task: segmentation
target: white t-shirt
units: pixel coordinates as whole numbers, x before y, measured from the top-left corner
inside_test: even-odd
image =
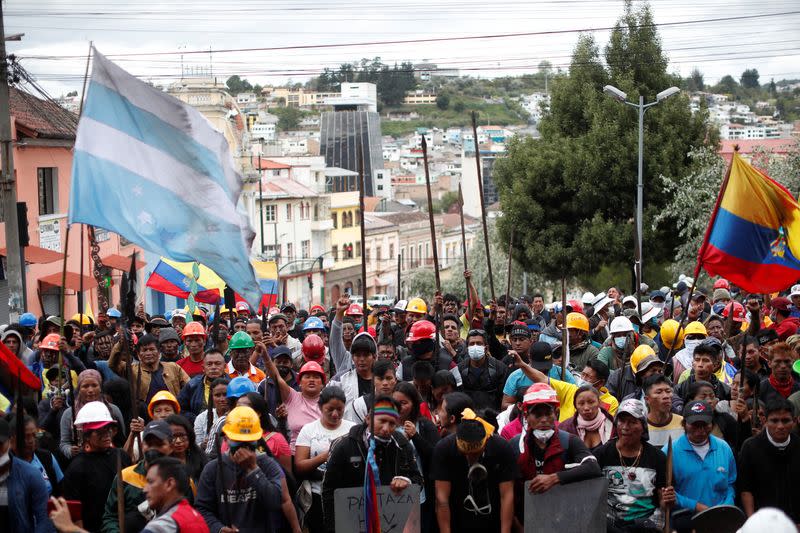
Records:
[[[310,451],[309,458],[313,458],[329,450],[332,442],[338,438],[347,434],[352,427],[357,424],[348,420],[343,419],[339,428],[332,430],[325,428],[322,424],[321,420],[317,420],[310,422],[303,426],[298,435],[295,446],[302,446],[309,447]],[[316,494],[321,494],[322,481],[311,481],[312,492]],[[324,471],[326,467],[326,463],[322,463],[318,468]]]

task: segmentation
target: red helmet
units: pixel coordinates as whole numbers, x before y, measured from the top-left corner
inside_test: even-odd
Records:
[[[324,307],[320,305],[315,305],[310,308],[309,313],[309,314],[313,316],[317,313],[325,314],[325,312],[326,312]]]
[[[571,299],[573,300],[567,300],[567,306],[571,308],[573,312],[576,312],[583,313],[583,307],[582,303],[578,300]]]
[[[306,360],[317,360],[323,357],[325,353],[325,346],[323,341],[317,334],[308,334],[302,342],[302,353]]]
[[[523,398],[523,405],[526,410],[530,406],[540,404],[548,404],[556,407],[560,405],[559,399],[555,390],[545,383],[535,383],[528,388]]]
[[[375,328],[371,326],[367,329],[368,334],[374,338],[375,339],[377,339],[377,332]]]
[[[363,316],[363,310],[361,306],[357,304],[351,304],[348,308],[345,313],[346,316],[351,316],[355,315],[359,316]]]
[[[746,319],[746,312],[744,307],[740,302],[732,302],[733,306],[733,311],[732,320],[735,322],[744,322]],[[730,311],[731,305],[730,303],[726,304],[722,312],[722,317],[727,318]]]
[[[315,373],[319,374],[322,380],[323,384],[326,382],[326,376],[323,369],[317,362],[313,361],[309,361],[304,364],[299,371],[297,375],[298,381],[304,373]]]
[[[51,333],[46,336],[41,342],[39,348],[45,350],[60,351],[60,346],[61,336],[57,333]]]
[[[434,324],[427,320],[419,320],[412,325],[405,342],[414,342],[427,339],[435,339],[436,328]]]
[[[729,289],[730,285],[728,281],[723,278],[719,278],[721,279],[716,280],[713,286],[714,289],[718,289],[720,288],[725,289]]]

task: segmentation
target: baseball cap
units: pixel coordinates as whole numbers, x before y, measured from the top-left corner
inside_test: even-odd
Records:
[[[714,289],[712,300],[716,302],[720,300],[730,300],[731,296],[730,292],[726,289],[722,288]]]
[[[656,355],[651,355],[647,356],[639,362],[637,368],[636,373],[640,373],[653,364],[659,364],[664,365],[664,362],[659,359]]]
[[[788,311],[791,304],[791,301],[787,298],[783,297],[779,297],[771,300],[770,305],[773,309],[780,311]]]
[[[686,404],[683,411],[683,417],[686,424],[691,424],[698,422],[712,423],[713,419],[713,411],[709,403],[702,401],[691,401]]]
[[[270,355],[273,360],[283,356],[291,358],[293,354],[291,349],[286,346],[278,346],[272,350]]]
[[[655,290],[650,293],[649,298],[651,302],[659,298],[662,300],[666,299],[665,293],[660,290]]]
[[[552,349],[548,343],[539,341],[533,344],[529,351],[530,365],[537,370],[546,373],[551,369],[553,364]]]
[[[171,441],[173,437],[172,431],[170,425],[164,420],[154,420],[146,425],[142,435],[143,440],[152,435],[162,441]]]
[[[765,328],[758,331],[756,335],[760,346],[763,346],[772,341],[778,340],[779,336],[776,330],[772,329]]]
[[[285,320],[283,321],[287,323],[289,322],[288,318],[285,314],[281,313],[275,313],[268,318],[268,324],[271,324],[270,325],[275,321],[280,319]]]
[[[282,313],[288,310],[296,311],[296,307],[293,303],[289,302],[285,302],[280,308],[280,310]]]
[[[790,296],[790,297],[799,296],[800,296],[800,284],[796,284],[791,287]]]
[[[701,300],[705,301],[706,297],[706,295],[701,291],[703,290],[697,289],[692,295],[691,300],[693,301],[697,301]]]
[[[630,398],[624,400],[619,404],[614,421],[616,422],[621,414],[624,413],[628,414],[641,421],[644,426],[647,427],[647,418],[645,406],[641,400]]]

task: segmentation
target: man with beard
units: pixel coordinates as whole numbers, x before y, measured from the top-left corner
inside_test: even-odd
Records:
[[[92,343],[93,351],[93,360],[101,360],[105,361],[109,359],[114,344],[113,333],[111,330],[100,330],[95,333]]]
[[[207,406],[210,385],[216,379],[225,375],[225,360],[222,353],[218,350],[213,348],[206,351],[204,358],[203,369],[203,374],[193,377],[181,391],[178,396],[178,400],[181,407],[181,414],[191,420],[208,407]]]
[[[177,363],[181,358],[179,351],[180,345],[180,338],[173,328],[166,327],[158,330],[158,333],[152,333],[153,336],[157,335],[161,356],[161,360],[167,362],[173,362]]]

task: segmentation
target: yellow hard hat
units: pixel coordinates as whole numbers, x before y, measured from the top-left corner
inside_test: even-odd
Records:
[[[238,406],[228,413],[223,429],[223,431],[228,438],[234,441],[241,442],[254,442],[262,438],[262,429],[260,424],[260,420],[256,412],[250,406]]]
[[[76,314],[71,317],[71,321],[77,322],[82,325],[93,325],[94,323],[91,317],[85,314]]]
[[[237,316],[238,314],[236,310],[237,309],[230,309],[226,306],[222,304],[219,311],[221,316],[224,313],[230,313],[234,316]]]
[[[698,335],[709,336],[705,327],[701,322],[697,321],[693,321],[686,325],[685,330],[685,336],[692,335]]]
[[[568,314],[566,318],[566,322],[567,328],[580,330],[588,332],[590,328],[588,319],[583,313],[573,312]]]
[[[426,314],[428,309],[425,301],[421,298],[416,298],[410,299],[406,307],[406,311],[414,313]]]
[[[168,402],[172,403],[176,414],[179,414],[181,410],[180,405],[178,401],[174,395],[170,392],[165,390],[161,390],[154,395],[150,401],[148,405],[148,413],[151,419],[152,419],[154,415],[153,411],[155,406],[158,402]]]
[[[660,361],[657,356],[653,348],[646,344],[640,344],[633,352],[630,358],[631,369],[635,375],[637,373],[640,365],[645,359],[650,358],[648,361],[646,366],[653,362]]]
[[[683,341],[686,333],[685,329],[681,329],[680,334],[676,339],[679,327],[679,323],[673,319],[668,319],[661,325],[660,330],[661,341],[667,349],[680,349],[683,344]]]

